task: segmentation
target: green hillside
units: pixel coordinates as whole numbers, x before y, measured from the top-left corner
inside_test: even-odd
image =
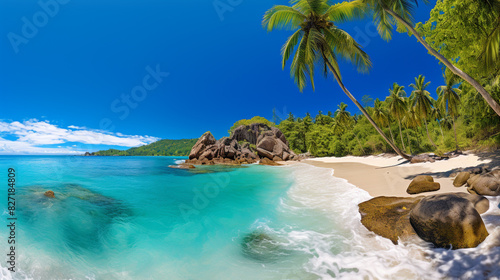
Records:
[[[132,148],[127,150],[123,150],[111,149],[92,153],[92,155],[101,156],[188,156],[191,149],[198,139],[191,139],[169,140],[165,139],[146,145]]]

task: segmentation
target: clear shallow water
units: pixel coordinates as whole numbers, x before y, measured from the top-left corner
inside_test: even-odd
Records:
[[[367,193],[331,175],[329,170],[304,165],[281,167],[249,166],[245,168],[206,167],[189,170],[172,169],[167,166],[183,159],[178,157],[9,157],[0,157],[0,169],[4,175],[9,167],[16,168],[18,210],[17,247],[18,272],[11,274],[5,269],[5,262],[1,263],[3,279],[328,279],[336,278],[353,279],[434,279],[445,278],[482,279],[500,274],[500,250],[494,245],[500,245],[500,211],[497,206],[500,201],[491,198],[491,210],[483,215],[490,233],[488,239],[477,249],[451,251],[430,249],[424,244],[395,246],[388,240],[371,234],[360,224],[357,204],[370,198]],[[3,208],[2,224],[6,224],[6,189],[1,204]],[[42,195],[48,189],[55,191],[57,199],[48,199]],[[6,231],[2,231],[0,239],[1,248],[6,248]]]

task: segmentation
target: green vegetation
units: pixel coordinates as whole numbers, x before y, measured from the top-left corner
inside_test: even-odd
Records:
[[[250,119],[243,119],[236,122],[233,125],[228,132],[230,134],[238,127],[242,125],[249,125],[253,123],[260,123],[265,124],[271,127],[271,126],[275,126],[274,123],[264,118],[259,116],[256,116]]]
[[[500,147],[500,107],[498,103],[500,96],[500,0],[438,0],[427,22],[415,24],[412,17],[419,0],[357,0],[330,5],[328,0],[290,0],[291,6],[277,5],[265,13],[263,23],[268,30],[287,28],[294,31],[282,48],[282,68],[291,59],[291,75],[301,91],[309,79],[314,90],[314,66],[320,67],[324,75],[332,74],[342,89],[359,109],[362,115],[352,115],[346,110],[347,105],[342,103],[336,112],[325,115],[320,111],[313,119],[309,113],[304,118],[296,118],[291,114],[277,126],[284,132],[293,150],[298,153],[309,152],[316,156],[327,156],[362,155],[394,151],[404,157],[404,153],[417,154],[423,152],[435,152],[439,154],[456,149],[487,149]],[[423,75],[415,78],[415,83],[410,85],[412,95],[408,97],[403,87],[395,83],[389,90],[389,96],[383,101],[364,95],[362,99],[363,107],[346,88],[342,81],[337,59],[342,58],[355,64],[361,72],[371,67],[368,55],[361,50],[359,45],[345,32],[335,24],[362,17],[372,15],[382,39],[391,40],[394,29],[415,37],[441,64],[445,81],[436,89],[437,100],[431,97],[430,84]]]
[[[182,139],[180,140],[160,140],[151,144],[133,148],[126,150],[122,150],[110,149],[108,150],[95,152],[93,155],[100,156],[185,156],[189,155],[190,151],[198,139]]]
[[[485,113],[477,109],[478,99],[465,98],[460,99],[460,95],[467,97],[471,93],[466,91],[467,84],[456,85],[457,76],[445,77],[446,85],[437,87],[438,99],[434,100],[425,88],[429,88],[429,82],[425,82],[425,77],[419,75],[412,86],[414,89],[411,96],[407,97],[402,86],[395,84],[389,90],[389,94],[384,101],[376,99],[373,107],[366,107],[366,111],[370,113],[387,134],[398,140],[405,151],[411,154],[417,154],[425,152],[433,152],[440,154],[459,149],[496,149],[500,147],[500,129],[498,118],[493,111],[489,112],[491,117],[497,118],[496,123],[488,124],[478,116]],[[297,118],[292,114],[277,126],[286,136],[291,148],[297,153],[309,152],[315,156],[340,156],[353,155],[358,156],[390,152],[392,148],[387,144],[363,115],[352,115],[346,110],[348,105],[341,103],[333,115],[330,111],[326,116],[321,111],[313,118],[308,114],[303,118]],[[497,79],[495,92],[500,91],[500,86]],[[485,104],[480,102],[483,109]]]

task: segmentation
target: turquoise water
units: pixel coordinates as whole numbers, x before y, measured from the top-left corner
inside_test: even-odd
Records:
[[[39,157],[18,156],[14,157],[0,157],[0,165],[4,172],[11,167],[16,170],[18,231],[17,236],[20,273],[12,274],[18,277],[22,274],[34,279],[83,279],[87,277],[98,279],[216,279],[237,277],[241,279],[278,278],[297,269],[300,277],[308,276],[298,268],[291,268],[291,264],[307,262],[308,254],[277,244],[282,241],[262,226],[290,230],[302,227],[303,222],[293,217],[283,217],[279,210],[280,202],[294,181],[284,169],[255,166],[241,168],[213,167],[182,170],[168,168],[182,157]],[[42,194],[48,190],[54,191],[57,199],[49,199]],[[316,230],[328,232],[333,227],[325,223]],[[3,216],[5,224],[6,212]]]
[[[495,245],[496,239],[500,240],[500,230],[493,224],[488,224],[490,235],[482,248],[457,252],[429,249],[425,244],[393,245],[389,240],[373,235],[360,224],[357,204],[370,198],[367,193],[331,175],[331,171],[300,164],[292,166],[276,167],[252,165],[237,168],[216,166],[186,170],[172,169],[167,166],[180,162],[182,157],[108,157],[42,156],[0,156],[0,168],[7,184],[7,168],[16,169],[17,191],[16,273],[7,272],[5,260],[0,264],[2,279],[334,279],[437,279],[452,275],[483,276],[485,259],[494,264],[500,262],[500,253]],[[7,188],[1,194],[3,210],[1,223],[6,225],[8,214],[6,210]],[[1,230],[0,242],[7,254],[7,230]],[[479,260],[479,264],[460,266],[459,258]],[[496,217],[500,210],[493,206],[484,218]],[[54,191],[56,198],[51,200],[42,194],[48,190]],[[499,267],[492,269],[487,277],[499,272]],[[491,199],[495,206],[499,200]]]

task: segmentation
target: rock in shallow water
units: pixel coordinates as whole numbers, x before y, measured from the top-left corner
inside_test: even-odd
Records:
[[[474,205],[467,199],[460,195],[452,194],[441,194],[423,198],[413,209],[410,213],[410,222],[418,236],[428,242],[433,243],[436,247],[457,249],[464,248],[472,248],[478,246],[488,235],[484,223]]]
[[[45,196],[51,198],[55,198],[55,196],[54,192],[49,190],[50,191],[46,191],[44,194]]]
[[[267,262],[273,262],[286,255],[291,253],[281,247],[279,243],[267,234],[259,231],[254,231],[244,237],[241,244],[242,248],[243,254],[248,257],[255,260]]]
[[[423,197],[408,198],[396,197],[377,197],[365,202],[359,204],[359,211],[361,215],[361,223],[369,230],[383,237],[390,239],[395,244],[397,244],[398,239],[412,236],[416,234],[409,221],[409,214],[411,210]]]
[[[361,215],[361,223],[369,230],[381,236],[389,239],[396,245],[399,239],[407,239],[417,235],[413,225],[410,222],[410,214],[415,207],[426,197],[420,196],[417,197],[404,198],[402,197],[377,197],[365,202],[359,204],[359,211]],[[464,193],[450,193],[441,198],[444,200],[449,199],[450,204],[454,202],[457,197],[461,201],[467,202],[480,214],[486,212],[489,207],[489,201],[484,196],[472,195]],[[451,210],[431,208],[427,211],[435,212],[439,215],[448,215]]]

